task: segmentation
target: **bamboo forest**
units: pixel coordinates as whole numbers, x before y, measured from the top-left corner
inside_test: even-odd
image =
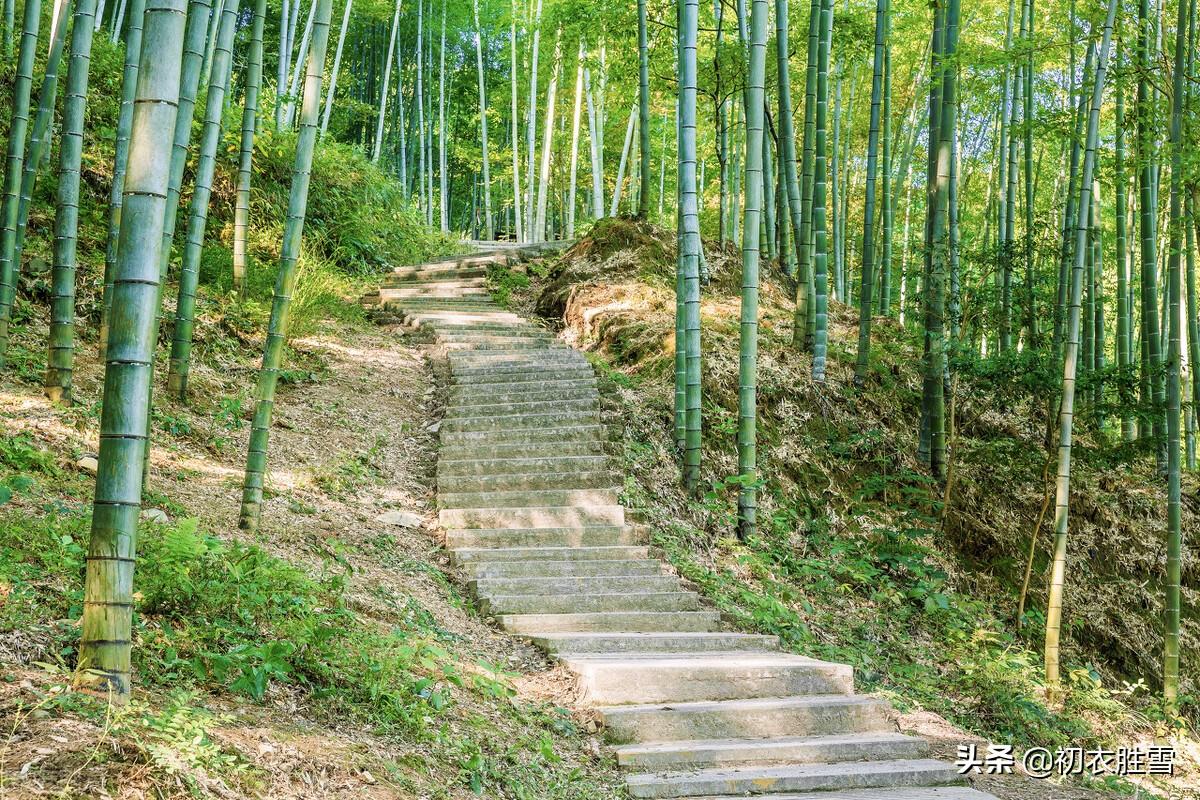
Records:
[[[1200,455],[1200,2],[1173,0],[3,0],[0,28],[0,141],[6,141],[0,196],[0,799],[620,800],[627,798],[810,800],[1184,800],[1200,794]]]

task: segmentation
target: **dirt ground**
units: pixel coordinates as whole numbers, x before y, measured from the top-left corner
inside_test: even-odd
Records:
[[[256,543],[285,560],[317,571],[335,553],[351,567],[350,601],[362,615],[386,622],[410,598],[449,635],[465,669],[480,659],[514,674],[515,702],[568,704],[576,694],[573,679],[536,649],[500,632],[465,599],[465,589],[437,539],[434,494],[436,425],[442,406],[421,335],[396,326],[369,328],[344,326],[293,342],[299,376],[280,386],[271,436],[267,499]],[[196,702],[224,718],[213,739],[250,762],[257,776],[253,787],[235,787],[192,771],[187,776],[209,796],[291,798],[403,798],[427,796],[404,787],[439,781],[447,798],[460,796],[438,772],[451,765],[421,764],[421,754],[354,724],[318,718],[299,693],[271,689],[264,704],[208,695]],[[167,514],[198,517],[203,529],[225,539],[246,538],[237,523],[257,356],[257,343],[247,342],[243,351],[210,354],[193,370],[190,406],[158,396],[167,423],[183,433],[155,437],[147,507],[164,497]],[[184,779],[164,780],[161,770],[111,757],[123,745],[113,731],[71,714],[11,715],[19,699],[28,702],[68,677],[10,663],[12,680],[0,684],[0,798],[64,797],[133,798],[194,795]],[[0,383],[0,425],[8,435],[27,430],[64,456],[64,466],[97,449],[97,419],[84,413],[98,401],[101,373],[93,348],[85,344],[75,382],[75,407],[66,410],[49,404],[33,381]],[[464,691],[457,716],[482,715],[504,725],[482,699]],[[574,756],[603,772],[597,742],[590,736]],[[387,774],[397,764],[415,764],[408,781]],[[241,407],[232,416],[216,398],[241,397]],[[411,515],[400,524],[379,519],[390,511]],[[135,689],[135,704],[148,696]]]

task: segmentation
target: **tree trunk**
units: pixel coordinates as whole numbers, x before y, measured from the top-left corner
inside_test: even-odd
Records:
[[[237,23],[240,0],[225,0],[213,60],[215,78],[207,88],[205,117],[189,215],[184,256],[179,279],[179,288],[168,375],[168,391],[186,401],[195,310],[195,294],[198,288],[201,257],[203,249],[218,146],[221,138],[225,97],[232,71],[232,52]]]
[[[650,183],[651,170],[650,165],[651,147],[649,69],[647,22],[647,0],[637,0],[639,67],[639,151],[640,159],[638,205],[637,216],[644,219],[649,215]]]
[[[2,213],[3,228],[0,234],[0,367],[7,356],[11,311],[15,298],[16,279],[19,272],[15,258],[17,216],[19,200],[18,196],[30,110],[30,100],[39,26],[41,14],[41,0],[26,0],[23,15],[23,28],[13,89],[13,105],[4,175]]]
[[[825,378],[827,342],[828,290],[828,265],[829,245],[826,210],[826,196],[828,101],[829,91],[828,78],[833,22],[833,0],[821,0],[821,34],[818,46],[818,64],[813,165],[814,170],[813,209],[812,225],[814,242],[813,272],[814,276],[815,302],[812,377],[815,382],[823,382]]]
[[[869,127],[866,186],[864,208],[859,333],[855,377],[856,386],[865,385],[869,366],[871,323],[874,309],[872,297],[874,270],[874,225],[880,130],[882,111],[884,56],[887,45],[886,38],[888,0],[877,0],[876,5],[871,107]]]
[[[351,17],[351,12],[354,0],[347,0],[345,6],[329,83],[326,93],[326,98],[319,135],[323,138],[327,130],[329,124],[339,76],[343,49]],[[255,88],[256,95],[260,86]],[[261,73],[261,62],[258,70]],[[259,84],[261,85],[261,74]]]
[[[485,78],[478,4],[478,0],[474,0],[473,4],[475,27],[475,36],[479,98],[481,145],[481,153],[484,211],[486,240],[490,241],[494,239],[494,232],[491,205],[490,178],[490,161],[488,149]]]
[[[570,156],[570,171],[566,218],[566,227],[565,238],[569,240],[574,239],[575,234],[578,155],[583,99],[583,83],[584,61],[586,53],[582,38],[579,44],[577,61]],[[661,195],[662,189],[660,176],[660,217],[661,215]]]
[[[311,166],[318,127],[323,65],[325,61],[331,12],[331,0],[318,0],[314,13],[313,40],[307,64],[304,98],[302,107],[288,211],[262,365],[256,389],[256,408],[251,430],[239,524],[245,530],[256,531],[260,524],[269,432],[277,385],[286,338],[291,298],[294,292],[309,191]]]
[[[531,46],[530,88],[526,140],[526,158],[527,162],[525,204],[526,240],[532,240],[535,236],[534,215],[534,184],[535,146],[538,82],[538,61],[540,45],[540,23],[542,11],[542,0],[537,0],[533,23],[533,34]]]
[[[23,246],[29,212],[29,208],[38,172],[49,153],[49,146],[53,133],[52,126],[56,97],[58,72],[65,43],[68,17],[71,6],[70,0],[57,0],[51,29],[50,44],[42,83],[39,92],[39,106],[29,138],[22,172],[13,260],[14,270],[21,270]],[[6,314],[5,307],[0,301],[0,316]]]
[[[111,313],[112,285],[116,263],[123,204],[124,184],[127,171],[129,146],[143,30],[145,0],[129,0],[131,16],[125,46],[121,104],[116,132],[113,177],[111,189],[106,244],[101,320],[99,335],[99,351],[100,361],[105,359]],[[122,3],[122,12],[127,7]]]
[[[124,190],[125,201],[112,293],[114,314],[107,355],[101,406],[99,460],[86,566],[81,640],[75,682],[126,699],[130,693],[130,679],[134,568],[149,407],[160,276],[159,265],[169,167],[167,144],[175,126],[184,24],[185,0],[149,0],[145,13],[144,30],[129,149],[130,163],[145,166],[129,173]]]
[[[44,384],[46,395],[53,401],[69,402],[74,364],[75,273],[77,264],[80,182],[88,83],[94,30],[95,0],[79,0],[76,5],[71,40],[71,57],[69,62],[63,108],[59,172],[54,233],[51,314],[47,366]]]
[[[550,177],[551,153],[559,69],[561,65],[561,31],[556,34],[553,66],[547,89],[546,116],[544,126],[535,222],[532,237],[534,241],[546,241],[547,205]]]
[[[740,538],[747,539],[756,533],[757,488],[756,433],[756,384],[758,337],[758,296],[760,249],[760,216],[763,197],[764,92],[768,13],[768,0],[753,0],[750,24],[750,48],[747,89],[746,190],[744,213],[742,258],[743,266],[741,306],[739,361],[739,412],[737,442],[739,481],[738,513]]]
[[[1167,547],[1164,612],[1163,695],[1169,713],[1177,713],[1179,682],[1182,541],[1181,518],[1181,373],[1183,332],[1181,313],[1182,291],[1182,256],[1185,221],[1183,206],[1183,195],[1185,72],[1188,68],[1188,50],[1187,33],[1190,7],[1195,1],[1180,0],[1178,7],[1170,128],[1171,161],[1170,210],[1170,257],[1168,271],[1170,334],[1166,366],[1167,432]]]
[[[698,208],[696,200],[696,120],[698,0],[683,0],[681,12],[682,41],[679,69],[680,115],[679,171],[681,187],[681,245],[685,363],[685,437],[683,481],[688,492],[697,492],[700,483],[701,445],[701,364],[699,263],[701,246]]]
[[[637,103],[636,98],[631,108],[617,173],[612,200],[608,216],[617,216],[622,193],[626,169],[633,141],[634,128],[637,118]]]
[[[1094,177],[1103,91],[1113,27],[1118,0],[1110,0],[1100,49],[1097,57],[1094,83],[1087,121],[1086,146],[1078,197],[1065,351],[1061,408],[1059,416],[1060,435],[1056,492],[1055,537],[1046,619],[1045,650],[1046,682],[1052,687],[1058,686],[1060,679],[1060,636],[1063,589],[1066,565],[1074,405],[1077,360],[1079,352],[1083,279],[1090,214],[1091,185]]]

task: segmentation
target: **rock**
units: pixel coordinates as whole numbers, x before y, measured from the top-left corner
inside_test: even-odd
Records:
[[[92,455],[86,455],[77,460],[76,466],[82,470],[91,474],[96,474],[98,469],[98,459]]]
[[[419,528],[423,526],[423,517],[416,513],[404,511],[389,511],[377,517],[377,521],[384,524],[401,526],[411,528]]]
[[[432,423],[425,428],[426,431],[434,433],[438,433],[440,429],[441,423],[440,419]]]
[[[155,508],[142,509],[140,516],[142,520],[158,524],[167,524],[170,520],[169,515],[163,510]]]

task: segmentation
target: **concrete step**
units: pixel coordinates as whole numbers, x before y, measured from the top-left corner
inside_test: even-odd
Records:
[[[777,637],[760,635],[719,632],[599,633],[565,632],[532,637],[531,641],[551,654],[566,657],[585,655],[597,655],[614,656],[634,654],[674,654],[754,651],[758,652],[774,650],[778,647]]]
[[[437,471],[439,482],[445,478],[475,476],[490,478],[499,477],[530,477],[548,474],[555,475],[569,474],[574,475],[585,475],[599,473],[613,474],[607,469],[611,464],[611,457],[604,455],[578,455],[561,457],[505,458],[490,458],[450,460],[439,460]]]
[[[480,598],[481,604],[488,613],[499,615],[526,614],[572,614],[614,611],[700,611],[699,597],[693,592],[674,591],[647,593],[625,592],[614,594],[546,595],[538,594],[514,595],[493,595]]]
[[[491,404],[550,401],[551,402],[598,399],[598,395],[594,380],[577,382],[571,381],[561,383],[558,388],[537,389],[533,388],[521,388],[483,392],[472,392],[455,390],[450,393],[450,402],[454,407]]]
[[[848,789],[942,785],[961,783],[963,779],[950,763],[927,759],[915,759],[829,764],[802,764],[732,769],[713,769],[682,773],[628,775],[627,786],[633,798],[673,798],[729,795],[762,794],[772,792],[818,792]]]
[[[454,465],[457,470],[459,464],[500,459],[539,459],[559,456],[568,457],[602,457],[611,458],[617,453],[617,446],[604,438],[590,439],[583,438],[575,441],[539,441],[482,443],[476,440],[469,440],[465,443],[455,444],[443,441],[440,451],[439,464]]]
[[[555,350],[529,350],[526,356],[511,351],[490,353],[473,353],[460,359],[451,361],[450,370],[452,377],[457,380],[463,377],[483,375],[501,375],[540,374],[544,371],[567,372],[591,371],[590,365],[583,359],[572,353],[560,353]]]
[[[519,316],[510,312],[498,311],[466,311],[447,309],[419,309],[407,307],[402,307],[398,304],[391,304],[391,307],[399,309],[408,324],[417,326],[448,321],[463,322],[476,320],[509,321],[516,323],[522,320]]]
[[[657,576],[662,574],[661,562],[656,559],[643,558],[639,559],[578,559],[555,561],[548,560],[514,561],[482,561],[465,565],[464,569],[476,580],[503,578],[507,579],[526,577],[546,578],[565,577],[634,576],[638,575]]]
[[[551,331],[530,323],[522,318],[518,323],[500,323],[486,322],[456,323],[450,322],[438,324],[436,328],[439,334],[452,335],[462,334],[467,335],[483,335],[487,334],[506,335],[554,335]]]
[[[555,596],[572,595],[606,595],[626,593],[641,593],[652,594],[676,591],[679,587],[679,579],[674,576],[658,574],[625,575],[534,577],[488,578],[475,579],[469,582],[470,589],[480,597],[524,595],[551,595]]]
[[[498,621],[504,629],[517,634],[541,636],[557,633],[565,635],[576,635],[581,633],[634,632],[702,632],[715,631],[720,628],[720,614],[715,611],[694,611],[657,612],[653,611],[626,611],[571,613],[540,613],[510,614],[499,616]]]
[[[447,417],[442,421],[441,433],[453,433],[495,431],[520,431],[532,429],[573,427],[571,426],[594,424],[599,420],[599,414],[593,410],[514,414],[472,417]]]
[[[608,439],[608,431],[605,425],[597,423],[568,425],[556,427],[511,429],[513,430],[443,431],[439,434],[443,445],[464,445],[478,447],[480,452],[485,452],[486,448],[499,445],[515,445],[554,442],[572,443],[585,442],[602,442]]]
[[[526,348],[515,344],[503,344],[467,350],[454,350],[448,355],[452,372],[462,372],[506,368],[511,371],[515,368],[545,365],[588,365],[587,360],[577,351],[564,344],[548,344],[534,343]]]
[[[535,389],[548,382],[572,381],[577,382],[591,380],[594,387],[594,373],[590,366],[585,363],[577,366],[556,366],[552,365],[539,369],[531,369],[527,367],[490,369],[452,374],[452,381],[456,386],[473,387],[491,386],[501,390],[510,390],[531,385]]]
[[[455,277],[436,280],[414,281],[391,281],[383,285],[381,294],[397,297],[459,297],[464,290],[469,290],[474,294],[478,294],[490,300],[490,295],[486,290],[486,280],[481,277]]]
[[[446,530],[447,548],[501,549],[533,547],[540,548],[630,546],[645,544],[646,534],[642,529],[631,526],[607,524],[580,526],[527,527],[514,529],[450,528]]]
[[[453,330],[440,330],[438,334],[440,341],[477,345],[496,344],[530,343],[539,344],[562,344],[551,332],[527,328],[492,332],[471,329]]]
[[[507,342],[467,342],[442,339],[441,344],[448,351],[451,364],[472,363],[502,356],[531,355],[545,353],[556,353],[566,346],[543,341],[529,340],[515,340]]]
[[[494,510],[509,510],[533,508],[574,507],[585,509],[619,505],[619,489],[612,487],[591,489],[556,489],[468,492],[439,492],[438,504],[445,509]]]
[[[599,525],[623,526],[625,522],[624,507],[614,504],[599,504],[588,506],[536,506],[505,508],[478,507],[474,508],[443,508],[439,513],[439,521],[442,527],[448,529],[470,528],[489,529],[510,529],[576,527]]]
[[[892,732],[819,736],[799,736],[759,739],[741,739],[696,740],[623,745],[614,749],[619,765],[628,770],[638,772],[654,772],[787,763],[796,764],[834,763],[844,761],[890,760],[924,758],[929,751],[928,744],[922,739]]]
[[[747,700],[764,697],[848,694],[854,692],[851,667],[789,654],[764,652],[755,653],[631,655],[611,657],[583,655],[566,657],[565,664],[582,677],[590,698],[597,703],[608,705],[731,700]]]
[[[516,414],[532,414],[580,412],[599,412],[600,402],[597,393],[591,391],[590,396],[579,398],[524,399],[512,401],[502,401],[489,398],[484,402],[467,403],[453,402],[447,407],[446,418],[468,418],[482,416],[506,416]],[[486,398],[472,398],[482,400]]]
[[[450,295],[440,297],[435,295],[409,296],[405,298],[404,304],[414,308],[437,309],[441,308],[459,310],[465,308],[476,308],[500,311],[506,310],[491,299],[490,295],[483,294],[478,297],[462,297]]]
[[[892,729],[887,717],[887,704],[875,698],[844,695],[811,695],[800,697],[773,697],[741,700],[662,703],[600,707],[609,741],[618,744],[637,742],[745,737],[749,738],[887,731]]]
[[[627,546],[574,547],[520,547],[496,549],[488,548],[462,548],[450,552],[452,562],[467,569],[475,565],[504,564],[513,562],[526,563],[548,562],[557,563],[568,561],[583,563],[590,561],[640,561],[648,558],[648,548],[644,546]],[[651,560],[657,565],[661,562]]]
[[[588,472],[575,470],[551,471],[529,474],[507,473],[502,469],[492,469],[491,475],[438,475],[437,482],[439,493],[487,493],[516,491],[521,492],[553,490],[582,490],[611,489],[615,492],[619,489],[620,478],[612,470],[600,470]]]
[[[970,788],[955,786],[938,787],[862,789],[792,793],[774,793],[761,795],[762,800],[998,800],[993,796]],[[709,796],[694,799],[697,800],[728,800],[728,796]]]
[[[454,263],[448,264],[432,264],[413,267],[398,267],[386,276],[384,285],[393,285],[399,282],[414,282],[461,279],[466,278],[485,278],[487,270],[486,265],[462,265]]]
[[[471,266],[475,265],[484,266],[513,264],[523,260],[527,257],[520,253],[493,252],[467,256],[461,256],[457,258],[455,263],[464,266]]]

